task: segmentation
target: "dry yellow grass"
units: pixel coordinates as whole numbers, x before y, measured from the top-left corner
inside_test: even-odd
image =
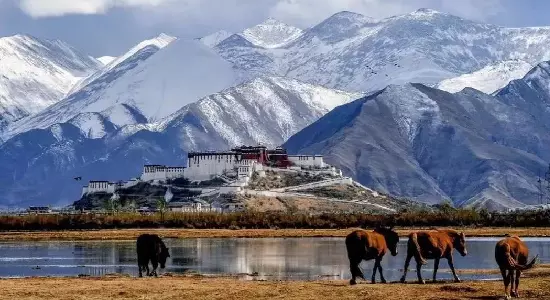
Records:
[[[312,299],[316,300],[375,299],[415,299],[419,300],[436,299],[500,299],[503,294],[502,281],[485,282],[442,283],[421,285],[392,283],[371,285],[367,283],[351,286],[345,281],[245,281],[233,278],[177,277],[145,278],[141,279],[124,277],[106,277],[102,278],[40,278],[0,280],[0,299],[41,299],[45,300],[72,299],[199,299],[207,300],[220,299],[226,300],[237,299],[288,299],[299,300]],[[520,286],[520,295],[525,299],[550,299],[550,277],[546,276],[522,279]]]
[[[25,240],[29,241],[52,240],[131,240],[143,233],[154,233],[165,238],[224,238],[235,237],[252,238],[275,237],[343,237],[350,233],[353,228],[348,229],[281,229],[277,230],[273,229],[249,229],[239,230],[217,229],[134,229],[112,230],[56,231],[0,232],[0,241],[12,241]],[[550,228],[465,228],[453,227],[457,230],[463,230],[467,236],[473,237],[490,236],[503,236],[507,233],[524,237],[546,237],[550,236]],[[428,228],[396,228],[401,236],[407,236],[412,230],[427,229]]]

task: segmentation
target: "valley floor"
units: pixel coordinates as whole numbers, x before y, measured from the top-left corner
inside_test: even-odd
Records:
[[[197,276],[187,277],[134,278],[115,276],[107,276],[100,278],[33,278],[0,280],[0,299],[137,299],[221,299],[225,300],[236,299],[313,299],[317,300],[330,299],[387,299],[390,294],[392,299],[416,299],[420,300],[435,299],[503,299],[503,281],[472,282],[425,284],[427,285],[393,283],[389,284],[375,284],[361,283],[352,287],[345,281],[246,281],[235,278],[210,278]],[[550,299],[550,277],[547,272],[537,273],[534,269],[532,273],[528,273],[529,278],[522,278],[520,285],[520,296],[525,299]]]
[[[64,231],[8,231],[0,232],[0,241],[25,241],[68,240],[72,241],[79,240],[131,240],[136,239],[141,233],[150,233],[157,234],[163,238],[229,238],[233,237],[254,238],[293,237],[344,237],[351,232],[354,228],[348,229],[247,229],[236,230],[222,229],[132,229],[110,230],[86,230]],[[517,235],[521,237],[546,237],[550,236],[550,227],[530,228],[490,228],[486,227],[476,228],[468,227],[464,228],[456,227],[452,227],[452,229],[464,231],[467,237],[489,237],[494,236],[498,237],[506,234]],[[414,230],[429,229],[429,228],[416,227],[414,228],[396,228],[401,237],[405,237]],[[448,227],[438,227],[443,229]]]

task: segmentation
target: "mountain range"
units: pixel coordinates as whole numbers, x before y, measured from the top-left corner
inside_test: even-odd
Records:
[[[546,45],[550,40],[550,28],[506,28],[479,23],[427,9],[420,9],[409,14],[378,20],[350,12],[341,12],[310,28],[302,29],[272,19],[237,33],[222,31],[194,40],[183,40],[163,34],[138,44],[121,56],[93,58],[82,54],[65,44],[22,36],[0,39],[0,52],[13,53],[21,80],[5,80],[13,86],[6,88],[1,83],[12,71],[0,67],[0,186],[0,206],[22,206],[34,204],[67,204],[78,198],[81,184],[71,178],[115,180],[138,176],[144,163],[185,164],[186,151],[223,149],[243,144],[285,145],[292,153],[323,153],[329,162],[366,185],[385,192],[429,203],[450,199],[457,205],[500,209],[534,203],[539,198],[535,179],[547,162],[549,84],[546,60],[550,59]],[[38,98],[14,97],[14,92],[38,91]]]
[[[285,146],[293,153],[318,153],[326,155],[327,161],[340,167],[364,184],[392,194],[430,203],[438,203],[445,199],[451,200],[457,206],[485,207],[494,210],[519,207],[529,204],[538,204],[540,192],[537,179],[546,169],[550,160],[550,110],[550,63],[546,62],[538,65],[522,78],[511,82],[492,96],[471,88],[466,88],[456,93],[450,93],[419,84],[391,85],[382,90],[346,105],[338,107],[288,140]]]

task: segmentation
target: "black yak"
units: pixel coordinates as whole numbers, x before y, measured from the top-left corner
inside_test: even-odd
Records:
[[[139,277],[142,277],[142,271],[145,270],[147,271],[147,276],[157,276],[156,270],[159,264],[161,269],[165,268],[166,259],[170,257],[168,249],[164,243],[158,235],[148,234],[141,234],[137,239],[137,252],[139,273]],[[149,271],[149,262],[150,260],[153,268],[152,272]]]

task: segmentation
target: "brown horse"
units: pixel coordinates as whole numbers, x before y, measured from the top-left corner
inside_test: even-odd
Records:
[[[356,284],[356,276],[366,280],[359,266],[362,260],[370,260],[375,259],[375,262],[372,277],[372,283],[375,283],[376,271],[379,271],[382,283],[387,283],[382,272],[381,261],[386,252],[389,250],[393,256],[397,256],[397,246],[399,239],[397,232],[393,231],[393,228],[378,227],[371,232],[363,230],[358,230],[354,231],[347,236],[345,240],[346,247],[350,264],[350,269],[352,277],[349,284],[353,285]]]
[[[512,297],[519,297],[518,290],[520,276],[522,271],[532,268],[537,261],[538,255],[527,264],[529,251],[525,243],[516,236],[511,236],[507,235],[507,237],[497,243],[495,249],[495,258],[501,272],[504,282],[506,299],[509,299],[511,294]],[[510,293],[508,294],[508,286],[511,282]],[[515,283],[514,280],[514,271],[515,273]]]
[[[453,261],[453,249],[456,249],[463,256],[467,255],[464,232],[459,233],[453,230],[431,230],[429,231],[421,231],[410,233],[407,248],[407,256],[405,261],[404,272],[400,282],[405,282],[407,272],[411,258],[414,257],[417,264],[417,270],[418,282],[423,284],[426,282],[422,279],[421,272],[421,266],[427,264],[426,259],[435,259],[434,266],[433,281],[436,282],[436,275],[439,265],[440,258],[446,258],[453,274],[456,283],[461,281],[456,274]]]

